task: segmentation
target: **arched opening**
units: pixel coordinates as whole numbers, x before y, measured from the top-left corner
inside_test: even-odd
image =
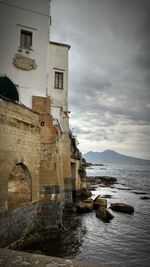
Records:
[[[0,76],[0,96],[2,96],[9,99],[13,101],[19,101],[19,97],[17,89],[14,83],[6,76]]]
[[[32,185],[31,176],[29,171],[27,167],[22,163],[18,163],[11,171],[9,176],[8,183],[8,198],[7,205],[8,203],[8,208],[14,208],[19,206],[23,203],[24,203],[28,202],[32,200]]]

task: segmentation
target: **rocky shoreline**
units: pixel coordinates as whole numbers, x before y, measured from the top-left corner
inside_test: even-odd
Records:
[[[12,248],[17,250],[20,246],[20,250],[29,251],[33,253],[35,252],[44,254],[44,251],[41,252],[38,248],[34,250],[34,243],[38,243],[40,241],[44,242],[44,241],[53,239],[54,240],[62,236],[64,240],[66,239],[65,235],[69,235],[70,227],[65,219],[71,217],[73,224],[76,224],[76,220],[84,219],[84,213],[92,213],[91,218],[97,217],[101,221],[105,223],[109,223],[114,217],[117,218],[121,216],[115,213],[126,213],[130,215],[134,214],[134,207],[126,203],[121,203],[118,198],[116,203],[114,203],[115,196],[110,194],[109,189],[112,193],[116,193],[114,189],[126,189],[118,181],[116,177],[104,176],[91,176],[85,178],[84,185],[88,183],[87,187],[83,187],[83,194],[74,204],[74,208],[73,212],[66,213],[66,217],[64,220],[64,227],[61,228],[58,234],[57,232],[54,233],[46,233],[43,239],[43,235],[30,236],[25,240],[19,244],[13,244]],[[133,190],[133,193],[137,192],[137,197],[140,191],[132,189],[129,190]],[[33,244],[33,249],[28,248],[28,245]],[[144,200],[149,198],[143,194],[143,195]],[[94,191],[93,189],[94,185],[98,190]],[[96,194],[99,190],[99,195],[97,196]],[[105,189],[106,186],[106,191]]]
[[[76,205],[75,209],[76,213],[80,213],[80,214],[88,212],[95,210],[96,212],[96,217],[97,217],[105,222],[108,222],[114,218],[114,215],[107,209],[111,209],[112,211],[126,213],[130,214],[134,213],[134,207],[126,203],[115,203],[111,204],[108,208],[107,198],[111,198],[113,196],[109,195],[98,195],[95,199],[89,198],[88,199],[89,195],[91,198],[90,190],[96,190],[96,186],[105,187],[109,187],[113,185],[118,183],[116,177],[104,176],[89,176],[91,177],[87,177],[88,186],[88,190],[87,199],[78,202]]]

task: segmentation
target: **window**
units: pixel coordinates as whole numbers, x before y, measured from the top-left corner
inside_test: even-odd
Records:
[[[59,72],[55,72],[55,74],[54,87],[57,89],[63,89],[63,73]]]
[[[20,47],[28,49],[31,49],[32,45],[32,32],[27,31],[23,30],[21,30],[20,41]]]

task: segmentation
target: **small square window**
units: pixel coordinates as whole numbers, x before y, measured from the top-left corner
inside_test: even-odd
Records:
[[[63,89],[63,73],[61,72],[55,72],[54,87],[57,89]]]
[[[21,30],[20,37],[20,47],[27,49],[31,49],[32,45],[32,32],[27,31],[23,30]]]

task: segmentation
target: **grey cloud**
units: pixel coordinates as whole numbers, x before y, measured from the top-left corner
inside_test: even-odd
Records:
[[[138,55],[135,60],[135,65],[141,68],[146,70],[150,70],[150,54],[148,50],[146,51],[140,51]]]
[[[150,43],[150,0],[81,0],[60,0],[52,0],[52,13],[53,21],[51,35],[54,41],[65,42],[71,44],[70,57],[69,108],[72,112],[70,122],[80,140],[90,140],[89,147],[91,146],[90,141],[94,145],[102,144],[102,140],[109,146],[114,142],[124,148],[125,151],[132,151],[138,154],[138,149],[135,144],[135,140],[138,139],[139,154],[143,150],[147,156],[146,143],[148,147],[148,131],[141,131],[150,125],[150,55],[149,51]]]

